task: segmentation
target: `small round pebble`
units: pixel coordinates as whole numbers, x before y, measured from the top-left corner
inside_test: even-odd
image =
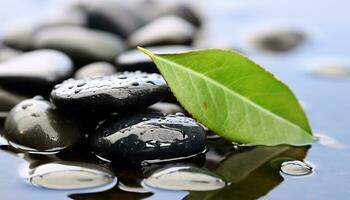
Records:
[[[4,137],[8,140],[9,144],[18,149],[34,153],[48,154],[49,153],[56,153],[66,148],[71,147],[79,142],[81,137],[80,128],[72,119],[62,115],[52,108],[51,104],[43,99],[44,98],[38,96],[31,99],[25,100],[15,106],[10,112],[5,122]]]
[[[205,131],[195,120],[185,117],[182,113],[173,115],[161,113],[139,113],[135,114],[128,114],[118,115],[105,121],[97,127],[96,132],[90,136],[90,143],[92,151],[102,158],[122,164],[138,164],[146,163],[150,161],[153,163],[168,160],[179,159],[198,154],[204,151],[205,147]]]
[[[102,76],[107,75],[111,75],[115,73],[116,73],[116,67],[109,63],[105,62],[96,62],[94,63],[89,64],[85,66],[84,66],[75,72],[74,78],[79,79],[89,77]]]
[[[163,16],[149,23],[137,30],[132,34],[128,38],[128,44],[130,47],[143,46],[151,46],[164,45],[181,44],[187,45],[191,44],[195,36],[197,30],[194,26],[185,20],[179,17],[175,16]]]
[[[91,112],[109,112],[109,113],[121,111],[133,110],[147,107],[152,104],[162,99],[168,92],[168,88],[164,79],[158,74],[152,74],[137,72],[123,73],[107,76],[87,78],[83,79],[70,79],[65,81],[61,84],[58,84],[51,93],[51,100],[59,109],[72,111]]]

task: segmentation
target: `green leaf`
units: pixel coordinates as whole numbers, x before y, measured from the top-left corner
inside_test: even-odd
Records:
[[[210,49],[191,51],[182,53],[164,54],[154,54],[143,48],[139,47],[140,50],[150,56],[167,82],[170,88],[183,107],[195,118],[217,134],[229,140],[241,143],[268,145],[286,144],[297,145],[306,145],[313,141],[313,137],[311,131],[308,121],[304,112],[296,98],[288,87],[263,68],[246,57],[235,51],[219,49]]]

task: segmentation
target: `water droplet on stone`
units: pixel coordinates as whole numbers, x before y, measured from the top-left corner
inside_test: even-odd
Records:
[[[81,87],[80,89],[77,89],[73,92],[77,94],[78,93],[82,91]]]
[[[40,117],[40,114],[36,113],[32,113],[31,116],[36,117]]]
[[[174,114],[177,116],[184,117],[186,116],[182,113],[178,112]]]
[[[162,169],[164,170],[157,171],[143,181],[143,185],[161,189],[176,190],[201,191],[207,191],[220,189],[228,185],[228,183],[224,181],[221,177],[216,174],[205,169],[193,167],[185,166],[180,167],[173,167]]]
[[[287,161],[282,163],[281,166],[280,170],[285,174],[290,175],[297,176],[301,176],[310,174],[312,171],[312,167],[309,165],[301,161],[295,160],[297,161]]]
[[[87,84],[84,82],[77,84],[77,87],[81,87]]]
[[[139,86],[139,83],[138,82],[134,82],[130,85],[135,86]]]

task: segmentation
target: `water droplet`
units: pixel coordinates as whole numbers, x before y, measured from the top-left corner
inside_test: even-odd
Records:
[[[157,171],[149,177],[144,180],[143,185],[161,189],[176,190],[201,191],[207,191],[220,189],[228,185],[221,177],[214,173],[208,170],[200,168],[185,166],[180,167],[173,167],[162,169],[164,170]]]
[[[32,113],[31,116],[36,117],[40,117],[40,114],[36,113]]]
[[[130,85],[135,86],[139,86],[139,83],[138,82],[134,82]]]
[[[87,84],[84,82],[81,83],[79,83],[78,82],[77,87],[81,87]]]
[[[154,85],[157,85],[152,81],[147,81],[146,83]]]
[[[41,165],[29,170],[26,178],[35,186],[47,188],[52,189],[80,189],[104,186],[111,183],[111,185],[108,189],[115,185],[116,181],[116,178],[111,171],[106,168],[99,165],[91,164],[87,163],[71,162],[66,162],[63,161],[59,162],[54,162],[46,164]]]
[[[24,104],[22,105],[22,109],[24,109],[24,110],[33,105],[30,103],[28,104]]]
[[[82,89],[80,88],[78,89],[77,89],[73,92],[76,94],[82,91]]]
[[[186,116],[182,113],[178,112],[174,114],[177,116],[184,117]]]
[[[44,98],[43,97],[38,95],[38,96],[33,97],[34,100],[44,100]]]
[[[310,174],[312,171],[312,167],[309,165],[301,161],[295,160],[297,161],[287,161],[282,163],[281,166],[280,170],[285,174],[290,175],[297,176],[301,176]]]

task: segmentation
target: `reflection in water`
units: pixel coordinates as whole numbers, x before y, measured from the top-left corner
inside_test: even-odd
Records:
[[[236,152],[231,153],[227,158],[220,163],[214,171],[223,176],[231,182],[231,185],[220,190],[207,192],[192,192],[185,198],[186,200],[219,199],[226,199],[229,197],[233,199],[256,199],[266,194],[283,181],[283,177],[280,175],[278,167],[274,167],[275,163],[271,166],[271,161],[279,160],[279,162],[283,162],[284,159],[291,158],[301,160],[305,157],[308,148],[304,147],[297,147],[284,146],[268,147],[258,146],[238,153]],[[278,158],[284,158],[282,159],[276,159]]]
[[[34,168],[27,168],[27,173],[25,178],[32,184],[36,186],[51,189],[81,189],[108,186],[103,189],[106,190],[114,186],[116,182],[116,177],[106,168],[102,166],[88,163],[75,162],[59,161],[39,165]]]
[[[143,181],[143,184],[147,186],[161,189],[172,190],[202,191],[207,191],[220,189],[226,186],[227,184],[223,179],[223,178],[212,172],[203,168],[200,168],[188,166],[182,166],[178,167],[170,167],[163,169],[157,171]]]

